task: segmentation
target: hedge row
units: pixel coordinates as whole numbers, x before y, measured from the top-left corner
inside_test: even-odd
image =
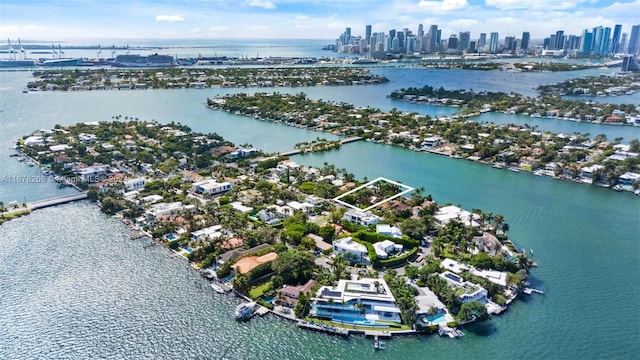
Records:
[[[373,267],[375,268],[386,267],[384,268],[391,267],[395,267],[401,265],[405,263],[413,256],[417,253],[419,247],[414,247],[409,251],[397,257],[389,259],[383,259],[373,262]]]

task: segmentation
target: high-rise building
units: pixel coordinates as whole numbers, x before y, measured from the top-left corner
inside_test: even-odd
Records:
[[[599,27],[593,28],[593,38],[591,50],[592,50],[592,54],[596,55],[600,55],[601,54],[601,50],[603,37],[603,30],[602,26],[597,26]]]
[[[628,54],[634,55],[638,54],[638,53],[640,49],[640,25],[633,25],[631,31],[629,38]]]
[[[627,55],[623,57],[623,60],[622,67],[621,71],[626,72],[635,72],[640,71],[640,66],[634,56]]]
[[[467,32],[461,32],[459,33],[458,50],[462,51],[466,51],[469,49],[470,37],[470,32],[466,31]]]
[[[436,25],[431,25],[429,29],[428,35],[430,36],[429,52],[437,52],[438,50],[437,44],[439,43],[438,38],[439,38],[438,33],[438,26]]]
[[[422,24],[419,24],[418,27],[417,33],[418,37],[422,37],[424,34],[424,29]]]
[[[553,50],[560,50],[564,49],[564,44],[565,40],[564,31],[562,30],[560,30],[556,32],[555,37],[555,43],[552,45],[554,46]]]
[[[614,28],[613,36],[611,44],[611,53],[615,54],[616,53],[620,52],[620,41],[622,26],[621,24],[617,24]]]
[[[603,33],[602,37],[600,51],[598,55],[603,56],[607,55],[611,53],[610,48],[611,29],[610,27],[606,27],[603,29]]]
[[[619,49],[617,50],[621,53],[625,53],[627,41],[628,35],[625,31],[624,33],[622,33],[621,39],[619,45]]]
[[[372,30],[372,25],[366,25],[365,28],[365,39],[367,43],[369,43],[371,38]]]
[[[481,33],[477,44],[478,48],[481,48],[485,46],[486,44],[486,33]]]
[[[450,50],[457,50],[458,48],[458,44],[459,42],[457,37],[455,34],[451,34],[449,38],[447,44],[447,49]]]
[[[530,33],[528,32],[523,32],[522,34],[521,45],[520,49],[524,51],[526,53],[528,49],[530,38]]]
[[[580,40],[579,51],[580,51],[582,55],[590,55],[591,53],[591,48],[593,40],[593,33],[589,32],[586,28],[582,33]]]
[[[498,38],[499,34],[496,32],[492,32],[490,33],[489,52],[492,53],[497,53],[498,49]]]
[[[507,36],[506,38],[505,36],[504,50],[509,52],[512,53],[516,50],[516,41],[515,36]]]

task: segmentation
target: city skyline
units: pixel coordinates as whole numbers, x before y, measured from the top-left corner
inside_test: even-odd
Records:
[[[636,25],[640,0],[599,1],[595,0],[579,0],[558,2],[553,0],[541,0],[529,5],[516,0],[453,0],[431,1],[389,0],[385,1],[335,0],[316,1],[312,0],[208,0],[162,1],[140,0],[132,3],[119,0],[104,1],[86,0],[58,1],[32,1],[4,0],[0,6],[0,37],[39,40],[98,39],[135,39],[150,38],[201,39],[333,39],[348,26],[354,29],[354,34],[365,35],[365,26],[370,24],[374,32],[386,32],[392,29],[417,29],[418,24],[437,24],[442,31],[443,37],[468,31],[472,34],[499,32],[501,38],[508,36],[519,37],[524,30],[530,32],[532,39],[542,39],[562,28],[567,34],[580,34],[582,30],[600,26],[613,28],[621,23],[623,32],[630,32],[632,25]]]

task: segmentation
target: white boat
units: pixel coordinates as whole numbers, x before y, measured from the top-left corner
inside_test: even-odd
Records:
[[[255,311],[257,307],[257,303],[255,302],[247,302],[249,303],[245,303],[238,305],[235,311],[234,315],[237,320],[245,320],[252,316]]]
[[[216,283],[212,283],[211,286],[215,292],[222,294],[225,293],[224,289],[217,284]]]

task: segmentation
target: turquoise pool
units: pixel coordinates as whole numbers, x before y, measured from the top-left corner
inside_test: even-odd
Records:
[[[432,323],[447,323],[446,314],[442,313],[440,313],[435,315],[425,317],[425,321]]]

